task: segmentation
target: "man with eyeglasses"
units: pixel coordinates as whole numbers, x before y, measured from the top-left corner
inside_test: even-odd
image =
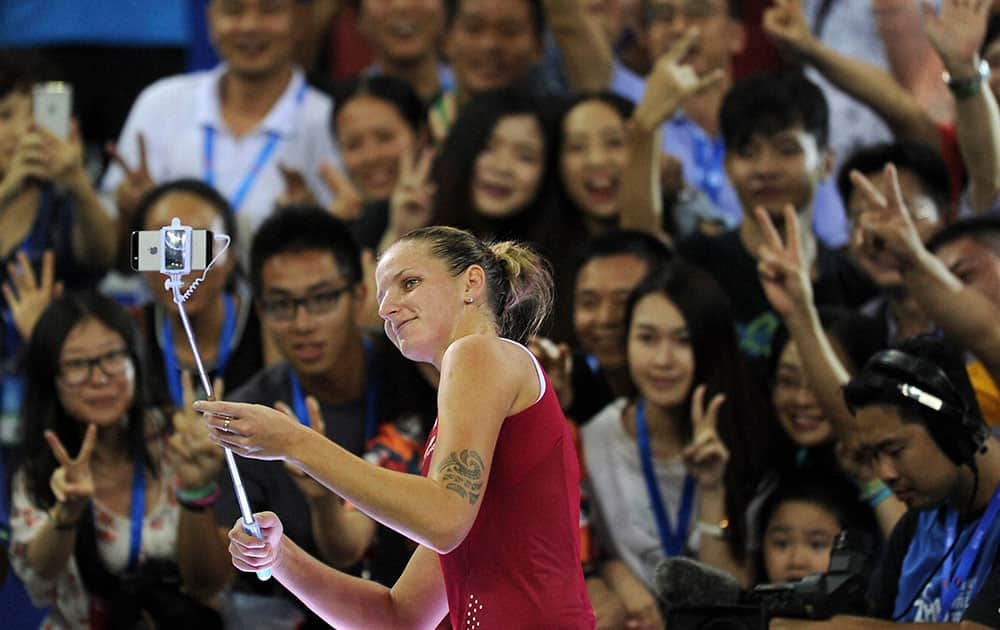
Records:
[[[387,456],[397,468],[405,469],[419,459],[426,433],[435,416],[436,393],[411,362],[402,357],[380,331],[369,335],[359,329],[360,315],[366,304],[359,250],[344,224],[319,207],[293,206],[280,209],[262,224],[251,245],[251,280],[262,324],[284,360],[260,372],[227,398],[237,401],[273,405],[280,401],[294,415],[350,451],[377,461]],[[339,569],[353,567],[360,573],[391,584],[406,563],[410,551],[399,537],[391,539],[379,528],[377,553],[370,554],[363,566],[358,564],[376,535],[376,523],[356,510],[346,509],[338,497],[310,479],[285,468],[282,463],[239,459],[238,463],[252,510],[276,511],[294,538],[305,542],[311,553]],[[273,581],[262,585],[248,573],[237,579],[234,607],[247,609],[248,592],[281,598],[283,589]],[[219,481],[224,487],[216,512],[220,528],[228,530],[240,515],[227,473]],[[390,449],[386,447],[387,426],[393,427]]]

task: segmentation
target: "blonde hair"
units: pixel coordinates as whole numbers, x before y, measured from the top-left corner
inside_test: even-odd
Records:
[[[444,261],[452,276],[457,276],[473,265],[481,266],[486,274],[489,303],[500,335],[524,343],[539,330],[551,311],[554,300],[554,286],[549,263],[531,247],[515,241],[487,243],[467,231],[445,226],[432,226],[413,231],[402,237],[400,241],[426,241],[434,255]]]

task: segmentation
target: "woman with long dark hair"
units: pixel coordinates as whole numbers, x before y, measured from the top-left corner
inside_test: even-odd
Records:
[[[605,564],[603,574],[633,616],[648,623],[657,621],[655,608],[650,607],[654,568],[664,557],[688,554],[748,581],[748,509],[762,479],[769,426],[767,407],[748,384],[737,343],[728,299],[707,273],[679,261],[645,279],[634,291],[627,306],[627,362],[638,396],[613,402],[582,428],[582,438],[587,468],[602,522],[616,524],[605,536],[615,560]]]
[[[14,465],[11,563],[37,604],[51,607],[47,623],[56,628],[133,627],[144,613],[163,624],[182,623],[199,616],[199,624],[212,623],[212,612],[189,595],[210,596],[223,585],[201,583],[199,566],[224,544],[218,536],[211,507],[219,493],[214,480],[221,467],[221,451],[208,441],[201,423],[191,414],[174,416],[175,432],[147,403],[136,331],[128,315],[119,305],[95,293],[70,294],[54,301],[39,319],[27,345],[25,358],[24,441]],[[190,399],[190,382],[185,388]]]

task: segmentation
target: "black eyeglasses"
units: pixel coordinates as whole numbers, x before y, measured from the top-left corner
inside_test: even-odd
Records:
[[[96,357],[72,359],[59,362],[59,379],[64,385],[72,387],[80,386],[91,379],[93,367],[97,366],[103,374],[109,377],[113,377],[121,375],[131,363],[131,354],[125,349],[116,349]]]
[[[280,322],[287,322],[293,320],[300,305],[305,306],[306,312],[311,315],[318,316],[327,314],[335,308],[341,296],[354,288],[350,285],[341,288],[313,293],[301,298],[277,298],[262,300],[261,305],[264,312],[268,318]]]

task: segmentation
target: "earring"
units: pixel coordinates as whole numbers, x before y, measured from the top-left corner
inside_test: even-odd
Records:
[[[467,304],[472,304],[474,300],[475,299],[471,296],[467,296],[464,298],[464,302]]]

